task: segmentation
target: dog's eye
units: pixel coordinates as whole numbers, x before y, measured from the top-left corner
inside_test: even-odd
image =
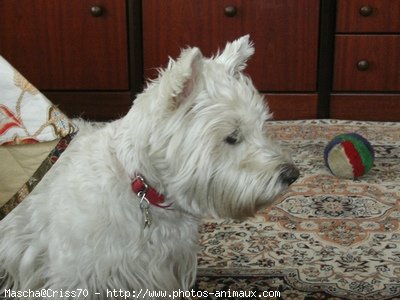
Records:
[[[225,142],[228,144],[233,145],[238,144],[240,141],[238,135],[238,134],[239,133],[235,132],[231,134],[225,138]]]

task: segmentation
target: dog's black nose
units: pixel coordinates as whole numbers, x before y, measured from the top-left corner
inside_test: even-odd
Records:
[[[285,183],[289,185],[290,185],[295,182],[298,178],[300,174],[299,170],[293,165],[291,164],[286,164],[282,166],[281,174],[280,175],[280,179]]]

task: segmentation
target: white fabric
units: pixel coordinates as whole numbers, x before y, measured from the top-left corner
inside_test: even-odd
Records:
[[[67,134],[77,131],[71,121],[26,79],[16,70],[0,55],[0,145],[35,143],[45,141],[51,141],[66,136]]]

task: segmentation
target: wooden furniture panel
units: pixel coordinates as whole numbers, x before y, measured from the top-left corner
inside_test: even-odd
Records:
[[[313,119],[317,118],[318,100],[318,94],[265,94],[265,98],[268,104],[270,110],[273,114],[273,120],[284,120],[307,119]]]
[[[331,118],[344,119],[361,120],[384,121],[393,121],[400,122],[400,94],[395,95],[387,94],[334,94],[331,99],[330,108]]]
[[[316,90],[319,11],[319,0],[285,0],[275,1],[255,0],[251,1],[241,0],[170,0],[166,1],[154,0],[142,1],[143,9],[143,33],[144,73],[146,77],[154,78],[158,67],[166,65],[168,56],[176,58],[184,45],[198,46],[203,52],[207,56],[224,46],[227,41],[231,41],[245,34],[249,33],[255,44],[256,53],[249,63],[248,71],[258,89],[264,91],[312,91]],[[231,17],[228,12],[224,11],[231,9]]]
[[[260,91],[267,94],[268,102],[275,119],[302,119],[322,117],[374,120],[399,120],[400,74],[400,0],[280,0],[170,0],[166,1],[158,0],[17,0],[0,1],[0,53],[65,112],[71,116],[80,116],[95,120],[107,120],[120,117],[130,108],[134,95],[141,89],[143,77],[155,78],[156,68],[167,65],[168,56],[176,58],[183,46],[199,46],[206,57],[223,48],[227,41],[231,41],[245,34],[250,34],[257,52],[250,61],[247,71]],[[91,15],[91,8],[96,6],[104,8],[99,17]]]
[[[337,35],[336,38],[334,76],[334,81],[333,86],[335,91],[396,91],[400,90],[400,57],[399,53],[400,45],[400,35]]]
[[[79,117],[90,120],[102,121],[106,121],[119,118],[125,115],[132,105],[133,101],[130,92],[110,92],[106,93],[102,92],[65,92],[47,91],[43,93],[53,102],[57,104],[60,109],[69,117]]]
[[[399,15],[400,11],[400,1],[396,0],[337,0],[337,15],[336,32],[343,32],[387,32],[400,33],[400,19]]]
[[[126,0],[71,0],[65,1],[43,0],[19,0],[17,1],[0,1],[0,53],[35,85],[42,90],[88,90],[92,89],[101,90],[129,90],[127,29],[126,8]],[[91,14],[91,9],[94,5],[103,8],[102,14],[96,17]]]

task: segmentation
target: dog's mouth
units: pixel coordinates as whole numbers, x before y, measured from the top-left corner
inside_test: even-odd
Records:
[[[281,167],[281,172],[276,183],[281,188],[277,190],[275,196],[268,193],[269,197],[263,198],[262,197],[258,198],[255,204],[255,213],[264,209],[270,206],[279,198],[284,196],[287,192],[289,187],[299,178],[300,174],[298,168],[291,164],[286,164]]]
[[[261,211],[269,207],[275,203],[277,199],[278,199],[284,195],[287,191],[286,187],[284,190],[279,193],[274,197],[266,199],[262,199],[260,198],[256,201],[254,210],[254,214],[255,214],[259,211]]]
[[[295,182],[299,177],[300,176],[300,172],[298,168],[292,164],[284,164],[281,168],[281,172],[279,176],[279,181],[285,185],[289,186]]]

